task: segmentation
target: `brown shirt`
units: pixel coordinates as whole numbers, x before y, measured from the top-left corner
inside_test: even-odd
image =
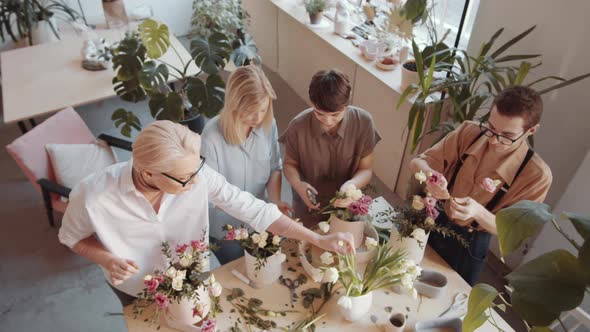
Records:
[[[479,125],[471,121],[466,121],[435,145],[417,157],[424,160],[434,169],[442,173],[450,182],[459,158],[466,154],[462,168],[458,173],[453,188],[449,191],[452,197],[471,197],[484,206],[490,202],[495,194],[487,192],[480,187],[482,180],[487,177],[502,181],[497,190],[506,182],[510,187],[508,191],[491,212],[494,213],[501,209],[512,205],[522,200],[529,200],[539,202],[544,201],[552,181],[552,173],[547,164],[535,153],[518,177],[514,178],[528,151],[528,145],[524,142],[514,151],[502,159],[498,160],[489,148],[488,137],[482,136],[469,147],[480,133]]]
[[[342,184],[351,178],[359,167],[361,159],[369,155],[381,138],[376,129],[370,113],[357,107],[349,106],[336,133],[330,134],[322,129],[319,120],[313,115],[313,109],[308,109],[302,112],[293,119],[286,130],[279,136],[279,142],[285,144],[286,155],[298,162],[300,177],[319,191],[318,200],[324,205],[332,197]],[[298,195],[294,194],[295,199],[299,199]]]

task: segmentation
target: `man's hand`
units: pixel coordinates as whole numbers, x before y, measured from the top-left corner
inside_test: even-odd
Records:
[[[283,201],[278,201],[280,202],[275,202],[275,203],[281,212],[285,215],[290,217],[294,211],[292,207],[287,203]]]
[[[463,198],[454,198],[450,200],[449,211],[449,218],[454,222],[460,226],[465,227],[470,225],[472,220],[477,218],[481,215],[482,209],[486,209],[480,203],[473,199],[469,197]]]
[[[300,197],[308,208],[308,211],[315,210],[319,210],[320,205],[319,201],[318,203],[314,205],[311,201],[307,193],[308,189],[316,195],[318,195],[318,193],[316,189],[312,186],[306,182],[302,181],[299,181],[294,187],[295,190]]]
[[[442,177],[442,184],[438,185],[429,183],[427,180],[426,184],[426,188],[429,193],[435,198],[439,200],[445,200],[450,198],[450,195],[447,188],[448,184],[448,182],[446,178],[445,177],[441,175]]]
[[[319,236],[317,245],[318,247],[327,251],[336,252],[343,254],[356,253],[355,248],[354,239],[352,234],[348,232],[338,232],[333,234],[321,235]]]
[[[102,266],[109,272],[110,280],[113,285],[117,285],[121,284],[135,274],[139,272],[139,267],[134,261],[113,256],[113,257],[109,259],[105,266]]]

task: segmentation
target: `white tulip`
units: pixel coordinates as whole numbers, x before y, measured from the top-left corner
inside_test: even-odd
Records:
[[[338,270],[336,268],[332,267],[330,268],[329,268],[324,271],[324,275],[322,279],[322,282],[325,283],[334,283],[338,280],[339,276]]]
[[[337,304],[346,309],[351,309],[352,307],[352,301],[350,297],[346,296],[342,296],[338,301]]]
[[[318,224],[318,226],[322,232],[327,233],[329,232],[330,226],[328,222],[324,221]]]
[[[330,265],[334,263],[334,258],[332,254],[330,252],[326,251],[320,256],[321,263],[325,265]]]

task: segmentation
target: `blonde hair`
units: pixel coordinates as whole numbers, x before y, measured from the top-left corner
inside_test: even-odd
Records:
[[[168,172],[174,168],[177,160],[190,154],[200,155],[201,139],[199,135],[191,131],[185,126],[166,120],[160,120],[154,122],[142,130],[132,144],[132,153],[134,168],[141,170],[147,170],[153,172]]]
[[[242,134],[244,125],[240,119],[263,107],[268,103],[268,107],[266,115],[261,125],[265,130],[270,131],[273,119],[273,113],[272,100],[276,99],[276,95],[270,83],[260,67],[253,65],[238,67],[229,77],[226,87],[226,93],[224,107],[220,114],[220,127],[226,141],[231,144],[241,144],[245,139]]]

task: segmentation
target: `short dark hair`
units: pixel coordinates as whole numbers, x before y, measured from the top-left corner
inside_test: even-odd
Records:
[[[494,104],[501,115],[512,117],[520,117],[524,119],[525,125],[525,131],[537,125],[540,121],[543,110],[543,103],[539,93],[529,87],[521,86],[512,86],[505,89],[498,95],[494,98]]]
[[[336,69],[319,71],[313,76],[309,87],[309,98],[315,107],[322,111],[329,112],[334,112],[349,104],[351,92],[351,87],[348,76]]]

